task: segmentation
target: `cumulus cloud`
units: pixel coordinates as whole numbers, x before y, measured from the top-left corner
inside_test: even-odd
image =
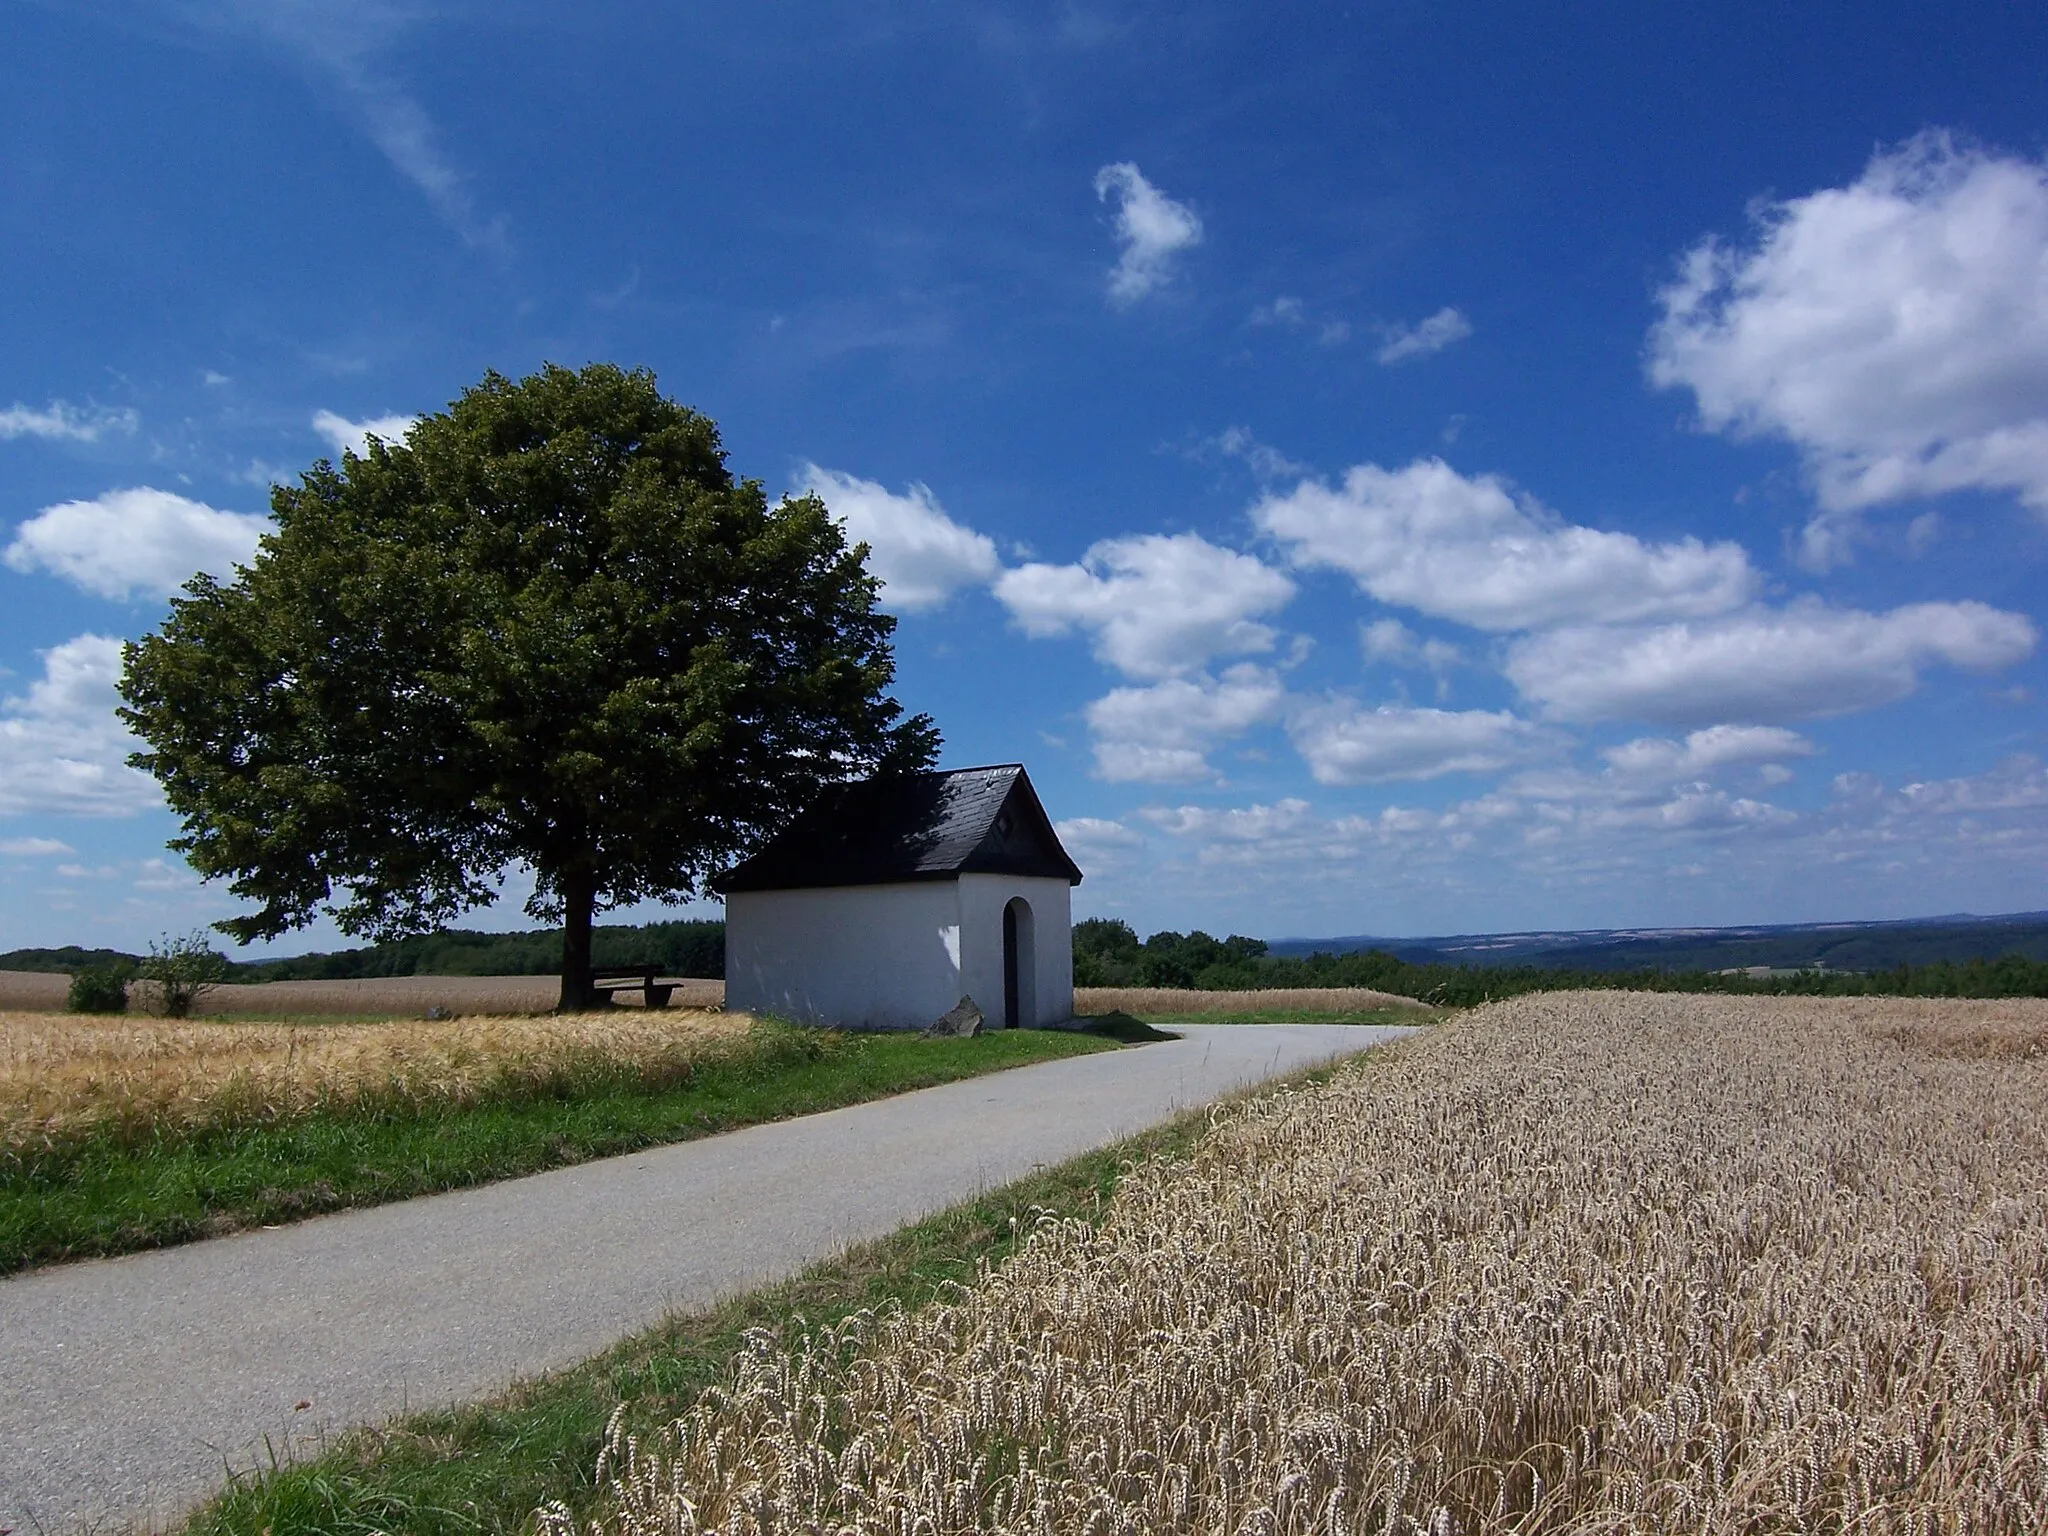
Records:
[[[1602,755],[1618,773],[1631,777],[1673,782],[1707,775],[1724,768],[1781,764],[1787,759],[1811,755],[1817,750],[1808,739],[1784,727],[1721,724],[1694,731],[1680,741],[1646,736],[1603,751]]]
[[[1258,843],[1300,828],[1311,820],[1312,808],[1307,801],[1289,797],[1270,805],[1259,804],[1238,808],[1214,808],[1186,805],[1175,807],[1146,807],[1138,814],[1170,835],[1210,841]]]
[[[1471,323],[1458,309],[1448,306],[1412,326],[1393,326],[1386,329],[1384,342],[1377,354],[1377,361],[1383,365],[1389,365],[1439,352],[1474,333]]]
[[[123,641],[113,637],[86,633],[40,653],[44,670],[25,695],[0,700],[0,814],[128,815],[160,803],[156,781],[125,765],[125,757],[140,746],[115,714]]]
[[[1392,472],[1370,463],[1351,468],[1338,488],[1306,480],[1289,493],[1268,495],[1252,509],[1256,527],[1287,545],[1296,565],[1340,569],[1376,599],[1495,632],[1564,623],[1625,622],[1694,617],[1724,612],[1748,600],[1758,583],[1745,551],[1730,541],[1708,545],[1693,537],[1665,543],[1570,524],[1496,475],[1462,476],[1439,458],[1425,458]]]
[[[60,400],[41,410],[35,410],[18,403],[0,412],[0,441],[26,436],[49,440],[94,441],[108,431],[134,432],[139,424],[139,416],[131,409],[115,411],[102,409],[82,410]]]
[[[1506,711],[1452,711],[1391,705],[1367,708],[1347,699],[1335,698],[1299,709],[1289,721],[1289,736],[1319,784],[1346,785],[1430,779],[1449,774],[1495,772],[1527,757],[1541,746],[1541,734],[1533,725]]]
[[[1276,641],[1275,631],[1254,617],[1283,607],[1295,593],[1292,580],[1252,556],[1224,549],[1188,532],[1176,535],[1146,535],[1103,541],[1090,548],[1077,565],[1028,564],[1006,572],[995,582],[994,593],[1028,635],[1047,638],[1080,629],[1092,632],[1096,656],[1129,676],[1161,679],[1191,671],[1218,655],[1268,651]]]
[[[1216,778],[1205,754],[1222,743],[1279,717],[1286,697],[1276,674],[1250,664],[1239,664],[1217,677],[1170,678],[1148,686],[1119,688],[1088,705],[1084,715],[1092,733],[1098,777],[1113,782],[1186,782]]]
[[[915,610],[936,607],[959,588],[988,582],[1001,568],[992,539],[949,518],[927,486],[913,483],[903,495],[894,494],[880,484],[806,462],[797,473],[795,492],[816,494],[845,526],[849,538],[870,547],[869,569],[884,582],[886,602],[892,607]]]
[[[1403,668],[1423,668],[1440,675],[1464,659],[1458,646],[1433,638],[1423,639],[1397,619],[1385,618],[1363,625],[1360,631],[1361,649],[1365,660]]]
[[[1093,817],[1078,817],[1055,823],[1055,831],[1062,844],[1085,872],[1106,866],[1112,869],[1128,861],[1145,848],[1145,839],[1141,833],[1117,820]]]
[[[1968,488],[2014,492],[2030,506],[2048,510],[2048,165],[1964,146],[1945,133],[1928,132],[1874,157],[1855,183],[1760,207],[1751,243],[1731,247],[1709,239],[1685,256],[1680,277],[1662,293],[1663,316],[1650,333],[1649,374],[1656,385],[1691,389],[1709,429],[1785,439],[1802,450],[1824,513],[1806,541],[1811,564],[1837,559],[1854,530],[1842,520],[1877,503]]]
[[[1201,243],[1203,227],[1195,211],[1165,195],[1142,175],[1135,163],[1123,162],[1103,166],[1095,176],[1094,187],[1098,200],[1116,198],[1116,233],[1123,252],[1109,279],[1109,298],[1119,306],[1129,305],[1153,293],[1172,278],[1178,253]]]
[[[2030,655],[2038,636],[2027,617],[1973,602],[1921,603],[1875,614],[1805,601],[1777,611],[1756,609],[1712,620],[1634,628],[1583,625],[1519,639],[1509,646],[1504,671],[1519,690],[1557,720],[1639,718],[1679,724],[1734,720],[1768,723],[1843,714],[1896,701],[1914,692],[1925,669],[1938,665],[1990,672]]]
[[[224,578],[255,555],[258,540],[270,526],[267,516],[225,511],[164,491],[140,487],[108,492],[93,500],[65,502],[46,508],[20,526],[0,558],[16,571],[46,570],[95,595],[121,600],[138,593],[154,597],[167,597],[198,571]]]
[[[2048,809],[2048,767],[2029,754],[2016,754],[2003,760],[1984,774],[1944,780],[1911,782],[1900,787],[1894,805],[1899,811],[1944,816],[1977,816],[1991,813]]]
[[[351,453],[362,458],[368,454],[368,439],[373,435],[389,444],[401,443],[419,418],[410,415],[392,414],[355,421],[324,409],[315,413],[312,419],[313,429],[330,444],[337,459]]]
[[[37,837],[0,839],[0,856],[23,858],[50,857],[74,852],[71,846],[56,839]]]

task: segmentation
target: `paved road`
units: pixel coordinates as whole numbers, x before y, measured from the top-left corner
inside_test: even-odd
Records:
[[[831,1112],[492,1185],[179,1248],[0,1279],[0,1526],[27,1532],[168,1522],[221,1487],[226,1470],[259,1464],[267,1446],[302,1447],[341,1428],[491,1393],[516,1378],[579,1361],[674,1310],[698,1309],[921,1217],[1249,1084],[1410,1032],[1371,1026],[1183,1026],[1185,1039],[1010,1071]]]

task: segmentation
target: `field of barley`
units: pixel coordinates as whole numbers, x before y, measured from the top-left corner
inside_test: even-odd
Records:
[[[918,1311],[863,1315],[839,1330],[755,1335],[724,1383],[656,1438],[614,1436],[598,1472],[611,1502],[592,1529],[616,1536],[698,1533],[1223,1533],[2041,1532],[2048,1516],[2048,1004],[1738,998],[1600,993],[1532,996],[1478,1010],[1315,1085],[1220,1110],[1193,1155],[1129,1171],[1101,1224],[1047,1221],[1009,1262]],[[568,1536],[568,1515],[542,1511],[550,1536]]]
[[[298,1024],[0,1011],[0,1151],[112,1129],[154,1134],[232,1122],[273,1122],[374,1097],[381,1102],[460,1104],[503,1093],[510,1084],[571,1079],[594,1065],[659,1081],[673,1077],[678,1067],[745,1035],[753,1022],[749,1015],[674,1009],[563,1015]]]

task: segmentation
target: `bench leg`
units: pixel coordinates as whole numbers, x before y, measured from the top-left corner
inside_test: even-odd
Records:
[[[646,1006],[650,1008],[660,1008],[668,1006],[673,990],[672,985],[659,985],[649,982],[642,991]]]

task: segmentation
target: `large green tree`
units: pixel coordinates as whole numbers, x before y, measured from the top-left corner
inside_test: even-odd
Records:
[[[328,911],[346,933],[385,939],[428,929],[493,898],[508,869],[532,870],[534,916],[564,925],[561,1006],[588,1006],[591,917],[601,907],[696,894],[712,872],[778,828],[826,782],[929,765],[939,738],[927,716],[906,717],[891,696],[893,619],[876,608],[878,584],[815,496],[769,504],[759,483],[732,478],[713,422],[661,396],[651,373],[595,364],[578,372],[552,366],[517,382],[493,374],[396,441],[317,465],[272,496],[276,526],[231,583],[196,576],[159,631],[127,648],[122,714],[148,748],[130,760],[156,776],[185,830],[172,846],[255,908],[217,926],[241,941],[276,936]]]

